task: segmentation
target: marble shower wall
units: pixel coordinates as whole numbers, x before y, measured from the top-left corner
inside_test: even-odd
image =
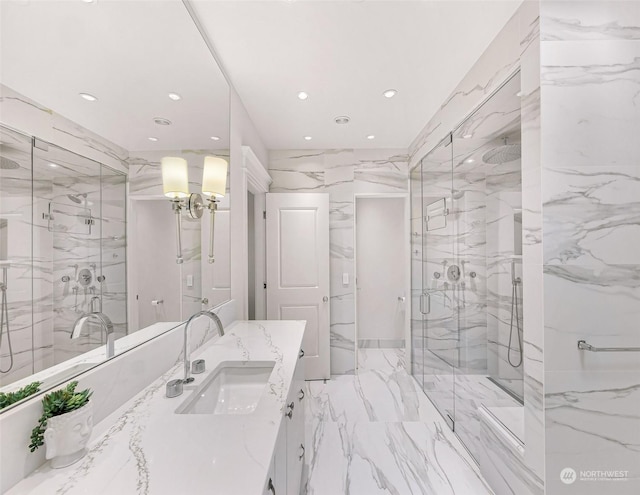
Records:
[[[523,399],[523,352],[518,335],[523,332],[523,291],[522,282],[517,284],[514,289],[513,278],[517,277],[522,281],[522,268],[521,243],[516,247],[515,235],[521,236],[521,230],[516,228],[516,214],[521,218],[522,195],[521,190],[521,164],[519,160],[508,164],[508,168],[497,174],[490,174],[487,178],[486,216],[487,230],[487,292],[488,374],[506,388]]]
[[[279,150],[270,152],[269,163],[269,172],[273,180],[270,191],[276,193],[297,193],[302,192],[329,193],[330,205],[330,304],[331,374],[349,374],[355,371],[355,316],[354,209],[355,193],[408,193],[408,176],[407,157],[404,150],[345,150]],[[342,273],[347,273],[351,282],[348,286],[342,284]]]
[[[610,493],[623,495],[640,493],[640,360],[637,353],[594,353],[577,350],[576,341],[582,338],[592,345],[611,347],[640,346],[640,98],[640,2],[610,1],[541,1],[541,98],[543,239],[544,325],[545,360],[546,484],[548,493],[591,495]],[[574,470],[576,479],[565,485],[559,475],[565,467]],[[619,473],[600,473],[607,470]]]

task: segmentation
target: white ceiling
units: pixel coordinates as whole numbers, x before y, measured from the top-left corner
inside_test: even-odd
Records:
[[[190,0],[226,71],[268,148],[405,148],[412,141],[518,7],[522,0],[358,1],[242,1]],[[96,0],[93,4],[77,0],[1,0],[0,82],[130,150],[228,147],[228,87],[180,0]],[[81,91],[97,95],[100,101],[89,104],[77,96]],[[167,117],[174,125],[164,128],[153,123],[153,117]],[[332,120],[341,114],[351,116],[351,124],[338,126]],[[390,87],[399,90],[398,96],[387,100],[381,93]],[[175,103],[166,96],[172,90],[184,97]],[[311,95],[306,101],[299,101],[296,94],[303,89]],[[210,135],[221,135],[222,142],[211,142]],[[149,142],[148,136],[159,137],[158,143]]]
[[[78,0],[0,0],[1,20],[0,82],[14,90],[57,112],[128,150],[217,149],[228,147],[229,123],[229,91],[227,83],[181,0],[145,1],[96,0],[93,4]],[[165,117],[174,123],[170,126],[159,126],[152,121],[156,117]],[[82,92],[93,94],[99,98],[97,102],[87,102],[77,95]],[[168,99],[168,92],[177,92],[183,97],[179,102]],[[211,140],[212,134],[222,138],[217,143]],[[148,141],[149,136],[158,138],[157,142]]]
[[[223,66],[269,149],[304,148],[320,148],[407,147],[437,110],[519,6],[522,0],[486,1],[482,0],[398,1],[236,1],[190,0],[212,43]],[[335,125],[334,118],[340,115],[350,115],[351,123],[345,126]],[[398,89],[397,97],[385,99],[381,93],[388,88]],[[299,101],[296,95],[302,89],[311,95],[306,101]],[[369,134],[376,135],[374,140],[366,139]],[[311,141],[303,140],[306,135],[313,137]]]

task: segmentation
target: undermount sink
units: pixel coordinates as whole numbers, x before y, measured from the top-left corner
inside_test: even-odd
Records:
[[[221,363],[190,396],[179,407],[176,411],[177,414],[202,414],[229,415],[250,414],[255,410],[262,395],[275,365],[275,361],[253,361],[247,362],[235,361],[227,361]]]

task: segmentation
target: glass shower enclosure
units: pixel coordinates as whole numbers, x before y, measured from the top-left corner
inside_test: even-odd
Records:
[[[522,341],[523,337],[522,290],[522,240],[520,130],[520,79],[517,73],[497,92],[421,159],[411,172],[412,282],[412,373],[450,427],[455,431],[472,455],[479,456],[479,407],[523,407]]]

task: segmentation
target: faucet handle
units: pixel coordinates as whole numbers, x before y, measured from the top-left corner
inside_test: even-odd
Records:
[[[175,379],[168,382],[166,386],[166,397],[171,398],[177,397],[183,393],[183,381],[179,379]]]
[[[205,360],[203,359],[199,359],[192,362],[192,368],[191,372],[194,374],[199,374],[204,372],[206,368],[205,367]]]

